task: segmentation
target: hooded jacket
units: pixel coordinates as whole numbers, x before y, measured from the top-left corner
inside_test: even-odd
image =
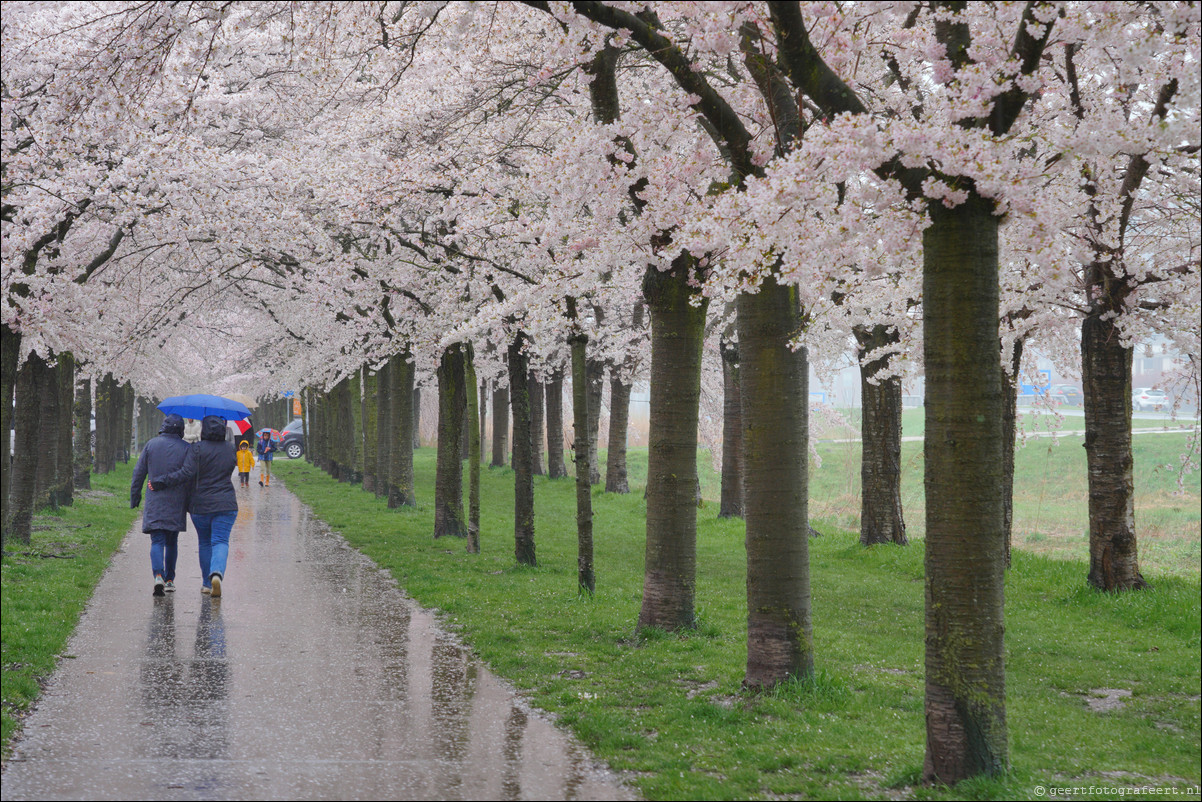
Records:
[[[188,511],[194,514],[206,515],[232,511],[236,512],[238,508],[236,493],[233,482],[233,474],[237,467],[237,459],[233,443],[226,440],[227,428],[225,421],[218,416],[206,416],[202,422],[201,439],[194,447],[198,463],[194,490],[189,497]]]
[[[184,422],[181,416],[171,413],[164,420],[158,436],[150,440],[143,449],[135,466],[131,482],[131,508],[137,508],[142,501],[143,484],[148,478],[154,489],[148,491],[143,517],[142,532],[163,531],[179,532],[186,529],[186,512],[189,490],[196,471],[196,461],[191,446],[183,440]]]

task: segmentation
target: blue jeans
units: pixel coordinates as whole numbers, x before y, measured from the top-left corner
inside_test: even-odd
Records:
[[[210,576],[215,573],[224,577],[227,563],[230,534],[237,517],[237,510],[211,514],[191,514],[193,524],[197,531],[199,558],[202,580],[205,587],[210,586]]]
[[[175,577],[178,552],[178,532],[163,530],[155,530],[148,533],[151,537],[151,546],[150,555],[152,566],[152,573],[156,576],[162,576],[165,581],[173,581]]]

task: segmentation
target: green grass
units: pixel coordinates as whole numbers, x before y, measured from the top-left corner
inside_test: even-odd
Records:
[[[690,634],[634,633],[641,595],[645,505],[638,489],[627,497],[594,492],[597,593],[590,598],[577,594],[575,572],[574,484],[536,479],[536,534],[539,568],[518,568],[513,558],[513,473],[507,469],[484,470],[481,555],[466,555],[462,540],[432,538],[433,449],[417,453],[419,508],[394,512],[358,488],[335,482],[305,463],[277,462],[277,474],[328,523],[387,570],[424,606],[440,609],[443,623],[459,632],[480,656],[573,731],[602,759],[629,776],[646,797],[655,799],[830,798],[1037,798],[1035,786],[1195,786],[1199,779],[1199,583],[1196,576],[1158,576],[1151,591],[1111,596],[1086,589],[1083,564],[1019,551],[1007,579],[1008,710],[1012,771],[1002,779],[971,782],[954,790],[916,786],[923,760],[923,572],[921,547],[861,549],[854,534],[828,527],[810,544],[817,677],[757,696],[741,690],[745,659],[745,559],[742,522],[716,519],[716,504],[708,503],[699,513],[697,595],[700,627]],[[1131,692],[1123,708],[1095,713],[1086,703],[1104,688]],[[645,452],[632,452],[632,478],[645,469]]]
[[[1202,538],[1202,496],[1199,472],[1179,478],[1180,455],[1189,451],[1188,434],[1137,435],[1132,439],[1135,468],[1135,514],[1141,570],[1147,578],[1171,574],[1199,576]],[[1087,475],[1083,437],[1074,435],[1055,438],[1031,438],[1016,450],[1013,544],[1017,548],[1066,559],[1088,559]],[[858,529],[860,509],[860,445],[856,443],[818,443],[819,461],[811,460],[810,511],[813,519],[843,528]],[[924,535],[925,501],[923,490],[923,451],[921,442],[902,442],[902,494],[908,534],[913,538]]]
[[[92,476],[92,490],[77,495],[73,505],[51,512],[43,512],[34,516],[31,545],[9,542],[1,564],[0,598],[3,607],[0,661],[2,748],[5,758],[9,754],[11,739],[21,727],[21,720],[41,693],[41,685],[51,675],[83,610],[112,555],[138,513],[130,509],[128,492],[133,464],[119,464],[112,474]]]

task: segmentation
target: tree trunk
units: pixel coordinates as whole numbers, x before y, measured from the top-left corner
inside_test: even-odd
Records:
[[[590,473],[588,461],[589,451],[581,436],[587,436],[589,415],[587,384],[587,363],[586,352],[588,339],[586,334],[576,331],[568,339],[571,351],[575,466],[576,470],[577,529],[578,537],[578,588],[591,595],[595,590],[591,489],[588,479]],[[553,385],[559,386],[563,379],[557,371],[555,381],[548,384],[548,389]]]
[[[59,426],[61,421],[60,367],[57,362],[52,365],[48,364],[42,374],[38,389],[40,408],[38,423],[38,464],[35,482],[35,509],[44,506],[54,506],[57,500],[54,492],[56,488],[57,452],[60,440]]]
[[[466,537],[467,531],[463,513],[462,464],[459,451],[466,399],[464,383],[463,350],[461,344],[454,344],[443,352],[438,369],[439,408],[435,502],[435,520],[434,537],[451,536]]]
[[[523,347],[527,340],[525,333],[518,331],[508,349],[508,363],[510,382],[510,393],[513,421],[513,466],[515,474],[515,557],[519,564],[537,566],[534,535],[533,446],[529,390],[529,358]]]
[[[1005,442],[1003,454],[1003,479],[1005,487],[1003,498],[1004,544],[1004,561],[1007,568],[1011,566],[1015,453],[1017,426],[1017,399],[1021,380],[1020,371],[1025,337],[1016,337],[1014,344],[1014,349],[1011,360],[1011,372],[1003,377],[1003,437]]]
[[[387,498],[392,479],[390,475],[391,463],[391,450],[394,446],[394,435],[391,416],[392,396],[391,388],[392,378],[392,359],[388,359],[377,373],[376,382],[377,412],[376,419],[376,455],[377,459],[375,493],[378,498]]]
[[[796,288],[779,285],[769,277],[755,295],[744,293],[738,297],[739,368],[743,425],[747,570],[748,650],[745,682],[749,687],[768,688],[790,677],[805,677],[813,672],[813,648],[810,603],[808,543],[808,367],[805,349],[791,350],[788,343],[803,327]]]
[[[563,478],[568,476],[564,455],[564,446],[562,400],[563,371],[557,368],[551,375],[545,386],[546,394],[547,459],[549,479]]]
[[[629,493],[627,470],[627,444],[629,417],[629,408],[632,385],[622,379],[619,371],[611,369],[610,421],[606,469],[606,492],[621,493]]]
[[[492,447],[490,467],[503,467],[506,463],[506,456],[508,449],[508,433],[510,412],[509,389],[495,385],[492,395],[493,403],[492,407],[493,419]]]
[[[897,330],[881,325],[871,326],[855,326],[853,330],[857,341],[862,403],[861,526],[860,542],[863,546],[884,543],[907,544],[902,504],[900,459],[901,441],[902,388],[900,378],[877,378],[888,366],[890,356],[882,354],[865,363],[868,355],[899,342]]]
[[[1089,550],[1090,554],[1089,585],[1107,591],[1142,589],[1148,586],[1139,569],[1133,498],[1134,490],[1131,424],[1132,418],[1132,348],[1123,345],[1118,327],[1099,312],[1085,316],[1082,327],[1082,377],[1084,401],[1089,495],[1088,500],[1090,527]]]
[[[59,382],[58,386],[59,404],[58,442],[55,451],[55,474],[52,504],[59,506],[72,505],[74,484],[73,469],[73,446],[72,430],[76,369],[74,357],[69,353],[61,353],[59,357]]]
[[[599,359],[589,359],[587,365],[587,388],[589,395],[589,415],[588,442],[589,450],[590,484],[599,484],[601,480],[598,448],[600,413],[602,407],[605,371],[606,366],[604,361]]]
[[[119,436],[119,448],[118,452],[122,461],[128,464],[133,451],[133,413],[136,394],[131,384],[127,381],[121,385],[120,419],[117,431]]]
[[[421,390],[415,384],[413,392],[413,396],[411,408],[411,414],[412,422],[411,426],[412,450],[416,450],[421,448],[420,430],[421,426]],[[416,374],[414,377],[414,384],[416,379]]]
[[[91,490],[90,480],[92,465],[92,438],[91,423],[92,413],[91,378],[84,375],[76,389],[74,406],[73,475],[75,490]]]
[[[695,260],[686,252],[675,259],[668,273],[649,267],[644,276],[643,290],[652,318],[652,352],[646,524],[647,528],[644,591],[638,626],[672,630],[695,627],[696,508],[697,452],[702,342],[707,301],[691,305],[690,274]]]
[[[388,507],[416,506],[416,500],[412,445],[414,441],[413,430],[416,425],[414,401],[418,397],[414,390],[415,366],[407,351],[390,358],[390,406],[393,431],[391,436],[388,502]]]
[[[925,711],[927,739],[923,777],[950,785],[972,776],[1001,774],[1007,769],[1004,651],[1004,538],[1002,401],[998,304],[998,221],[991,202],[972,193],[966,202],[950,210],[935,202],[929,205],[931,224],[924,233],[924,359],[926,371],[924,459],[927,530],[925,549]]]
[[[467,409],[469,480],[469,498],[468,529],[466,551],[474,554],[480,552],[480,512],[481,470],[481,446],[483,433],[477,376],[474,364],[474,351],[469,342],[466,349],[465,362],[465,386],[467,390]]]
[[[361,371],[362,376],[361,427],[362,438],[363,490],[377,495],[377,475],[378,455],[377,451],[378,435],[378,398],[377,394],[378,374],[364,366]]]
[[[345,422],[346,430],[345,434],[348,452],[349,476],[344,480],[353,483],[360,483],[362,479],[363,454],[361,445],[362,439],[361,433],[362,424],[360,412],[361,407],[362,391],[360,380],[360,371],[356,372],[347,377],[347,386],[344,409],[346,413]]]
[[[740,385],[739,360],[739,345],[724,335],[719,343],[722,362],[724,395],[723,402],[723,442],[721,476],[721,493],[719,517],[744,517],[744,486],[742,397]]]
[[[14,449],[9,499],[7,505],[8,527],[4,539],[5,545],[12,540],[25,544],[30,544],[32,515],[35,503],[36,481],[39,459],[39,418],[41,411],[39,388],[44,385],[45,363],[36,353],[31,352],[17,374],[15,384],[14,431]]]
[[[94,460],[94,469],[96,473],[105,474],[113,471],[115,462],[113,455],[113,408],[116,383],[110,373],[105,373],[97,382],[96,403],[96,440]]]
[[[20,355],[22,336],[4,324],[0,330],[0,425],[5,443],[3,454],[0,458],[0,515],[0,531],[7,532],[9,497],[12,475],[12,457],[8,443],[13,423],[13,406],[17,376],[17,365]]]
[[[531,416],[532,462],[532,470],[535,475],[546,475],[546,469],[543,457],[544,449],[545,417],[545,396],[542,383],[532,372],[529,380],[528,395],[530,400]]]

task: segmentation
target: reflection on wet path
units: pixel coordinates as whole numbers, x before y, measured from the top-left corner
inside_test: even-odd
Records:
[[[611,775],[598,771],[582,748],[522,705],[505,686],[397,589],[393,580],[327,530],[281,483],[240,490],[240,513],[232,537],[223,599],[201,595],[194,532],[180,537],[178,592],[160,599],[151,598],[142,532],[132,531],[101,582],[63,661],[4,771],[2,799],[600,799],[633,798]]]

